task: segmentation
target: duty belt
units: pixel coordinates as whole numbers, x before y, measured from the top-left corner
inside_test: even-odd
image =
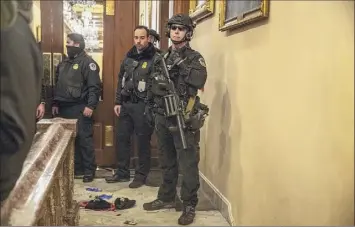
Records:
[[[138,97],[137,95],[131,94],[130,96],[126,96],[124,102],[139,103],[137,102],[144,101],[144,98]]]

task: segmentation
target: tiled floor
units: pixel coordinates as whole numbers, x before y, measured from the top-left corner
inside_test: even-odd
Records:
[[[137,202],[135,207],[121,211],[94,211],[82,209],[80,211],[80,226],[98,226],[106,225],[117,226],[124,225],[124,221],[133,221],[137,223],[137,226],[177,226],[177,220],[181,213],[174,210],[175,209],[150,212],[146,211],[142,208],[143,203],[151,201],[156,198],[158,187],[143,186],[143,187],[136,189],[130,189],[128,186],[129,182],[125,183],[121,183],[107,184],[104,179],[95,179],[95,181],[90,183],[84,183],[79,179],[75,179],[75,198],[77,201],[90,200],[90,195],[92,196],[102,194],[111,194],[114,196],[108,202],[113,202],[118,197],[126,197],[130,199],[135,199]],[[200,193],[199,197],[200,201],[195,221],[191,226],[230,226],[218,211],[214,210],[209,201]],[[102,189],[102,192],[92,192],[86,191],[86,187],[96,187]]]

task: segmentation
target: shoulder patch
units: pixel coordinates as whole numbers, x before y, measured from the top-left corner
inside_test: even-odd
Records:
[[[204,67],[206,67],[206,64],[204,59],[203,58],[199,58],[199,60],[200,64]]]
[[[90,62],[89,67],[92,71],[95,71],[97,68],[95,63],[91,63]]]

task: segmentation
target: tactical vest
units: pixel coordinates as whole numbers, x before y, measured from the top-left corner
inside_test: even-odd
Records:
[[[155,58],[149,59],[147,59],[138,61],[131,58],[126,58],[124,61],[124,65],[125,73],[123,77],[122,84],[122,89],[125,90],[129,84],[133,85],[133,88],[127,88],[131,91],[133,89],[133,91],[132,91],[134,95],[141,99],[145,99],[147,95],[147,88],[148,84],[147,83],[149,76],[151,72],[151,67],[154,60],[153,59]]]
[[[55,96],[63,98],[68,100],[77,101],[82,99],[82,91],[84,83],[83,66],[82,61],[74,59],[75,60],[66,60],[62,62],[63,63],[59,65],[59,75],[58,80],[56,86],[56,94]]]
[[[198,95],[197,94],[197,89],[193,88],[192,87],[187,85],[184,80],[184,75],[190,73],[188,72],[183,72],[183,70],[179,68],[175,63],[174,65],[174,58],[173,54],[168,52],[163,56],[166,60],[166,64],[169,71],[169,76],[170,74],[171,79],[174,83],[176,90],[182,100],[186,101],[189,97],[194,96]],[[192,56],[187,56],[184,62],[189,65],[189,63],[195,55],[190,55]]]

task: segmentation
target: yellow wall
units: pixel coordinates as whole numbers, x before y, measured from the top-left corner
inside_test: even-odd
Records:
[[[40,5],[40,1],[36,0],[33,1],[33,6],[32,10],[33,14],[33,18],[30,26],[31,26],[32,31],[36,38],[36,28],[41,25],[41,20]]]
[[[212,109],[202,133],[200,169],[206,176],[231,202],[234,219],[238,225],[353,225],[354,219],[354,77],[354,2],[326,1],[271,1],[269,22],[251,26],[244,30],[230,34],[218,31],[218,14],[198,24],[192,46],[203,54],[207,63],[209,77],[202,98]]]

